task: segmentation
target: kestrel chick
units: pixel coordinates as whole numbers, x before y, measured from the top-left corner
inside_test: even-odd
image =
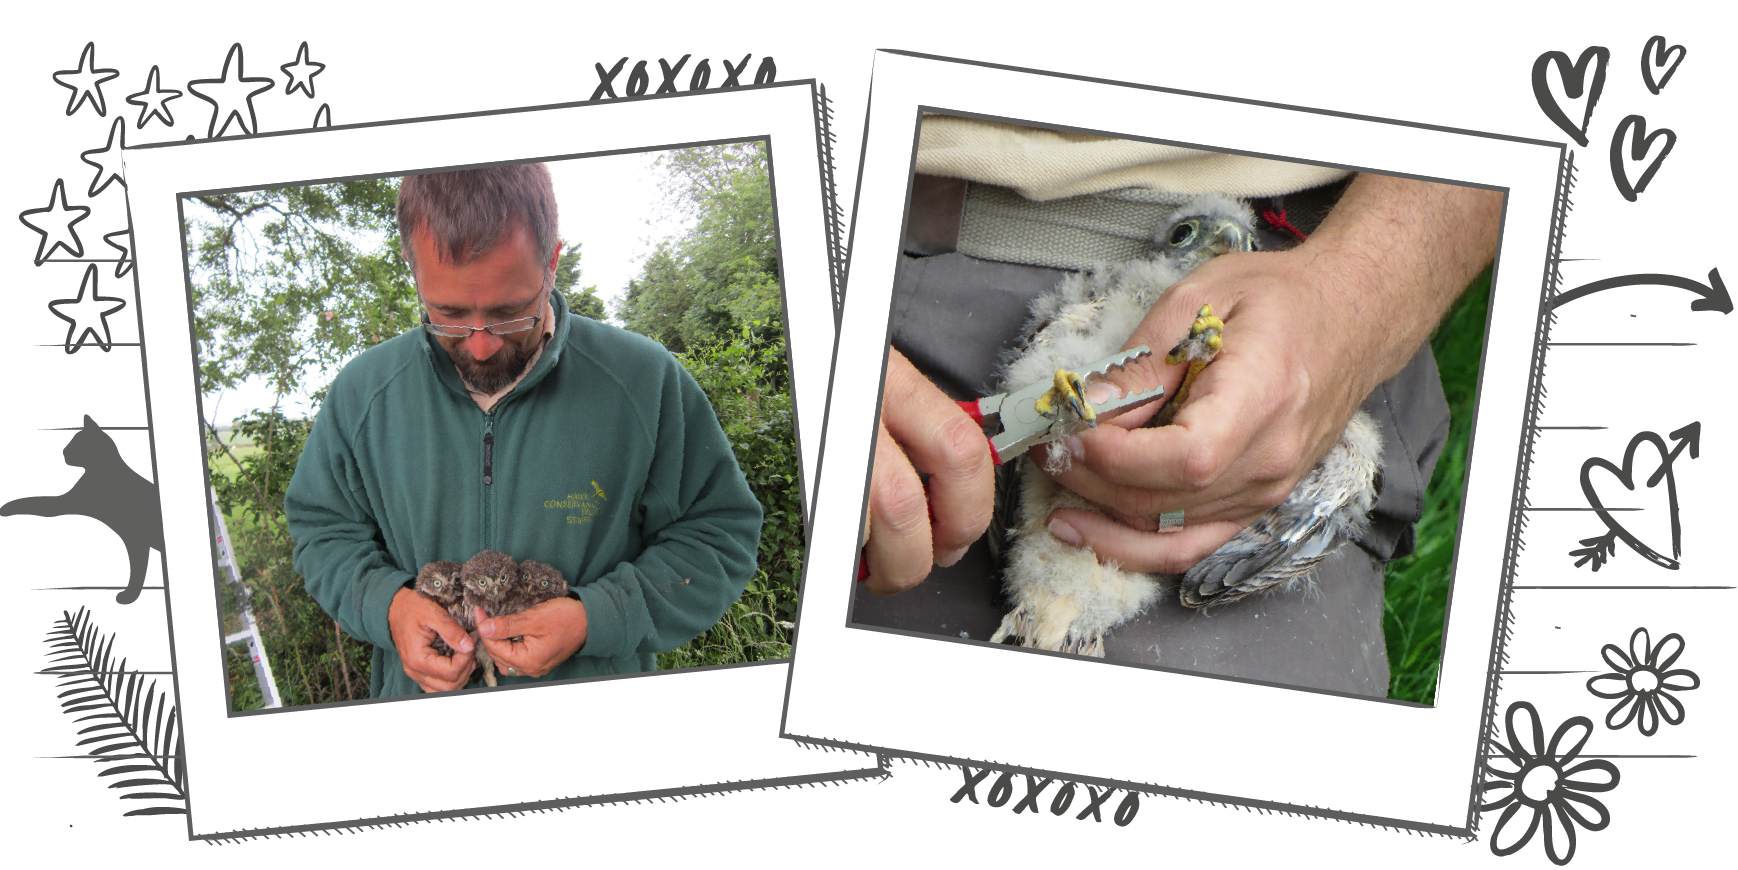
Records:
[[[1110,264],[1069,276],[1032,302],[1030,325],[1002,375],[1001,390],[1015,390],[1119,350],[1166,290],[1203,262],[1226,252],[1253,250],[1253,219],[1246,207],[1227,196],[1205,195],[1184,206],[1156,235],[1150,257]],[[1050,514],[1061,508],[1099,509],[1026,461],[1021,463],[1019,519],[1013,528],[1003,581],[1015,606],[990,641],[1014,637],[1027,646],[1102,656],[1104,634],[1149,607],[1176,577],[1127,571],[1113,564],[1100,564],[1092,550],[1064,545],[1047,531]],[[1283,502],[1181,576],[1180,602],[1200,609],[1254,593],[1307,581],[1314,566],[1366,530],[1381,466],[1381,440],[1374,421],[1360,410],[1348,424],[1340,440]],[[1190,365],[1182,388],[1154,421],[1167,425],[1196,377],[1223,346],[1225,324],[1203,305],[1189,332],[1167,356],[1168,363]],[[1067,450],[1058,442],[1051,444],[1048,465],[1058,470],[1067,465]],[[1066,399],[1072,391],[1059,382],[1054,392]]]

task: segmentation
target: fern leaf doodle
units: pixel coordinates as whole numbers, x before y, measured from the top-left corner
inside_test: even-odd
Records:
[[[104,710],[95,714],[80,715],[74,722],[91,722],[80,730],[74,747],[88,747],[82,757],[117,762],[96,773],[99,778],[144,774],[107,783],[109,788],[127,788],[127,794],[118,795],[122,801],[152,801],[156,804],[127,810],[122,816],[180,816],[188,811],[188,794],[181,767],[181,721],[174,710]]]

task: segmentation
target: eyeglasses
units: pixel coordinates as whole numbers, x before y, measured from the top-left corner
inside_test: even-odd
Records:
[[[479,331],[485,331],[496,336],[506,336],[534,329],[542,318],[542,314],[489,324],[479,327],[460,325],[437,324],[431,321],[428,310],[424,307],[422,313],[421,324],[425,331],[438,336],[464,339]]]

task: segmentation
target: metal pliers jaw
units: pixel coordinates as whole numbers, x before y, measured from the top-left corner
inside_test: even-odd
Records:
[[[1058,440],[1083,428],[1097,425],[1095,416],[1163,396],[1163,387],[1131,393],[1096,404],[1088,402],[1084,394],[1088,385],[1103,377],[1111,368],[1123,366],[1132,360],[1153,354],[1149,347],[1142,345],[1068,371],[1079,377],[1081,400],[1094,414],[1089,417],[1077,416],[1066,408],[1066,402],[1047,402],[1055,408],[1047,414],[1040,411],[1041,401],[1057,387],[1051,380],[1041,381],[1015,391],[957,403],[986,431],[994,462],[999,465],[1038,444]]]

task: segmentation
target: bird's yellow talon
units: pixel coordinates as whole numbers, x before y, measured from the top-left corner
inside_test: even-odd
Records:
[[[1034,409],[1043,416],[1053,420],[1058,418],[1064,409],[1072,411],[1076,417],[1091,427],[1096,427],[1096,413],[1084,396],[1084,386],[1080,376],[1066,369],[1059,369],[1056,373],[1053,387],[1034,403]]]
[[[1175,395],[1160,412],[1156,419],[1157,425],[1170,425],[1183,404],[1188,399],[1193,382],[1223,347],[1224,322],[1213,314],[1212,306],[1204,304],[1198,311],[1188,334],[1172,348],[1164,360],[1169,366],[1189,362],[1189,369]]]

